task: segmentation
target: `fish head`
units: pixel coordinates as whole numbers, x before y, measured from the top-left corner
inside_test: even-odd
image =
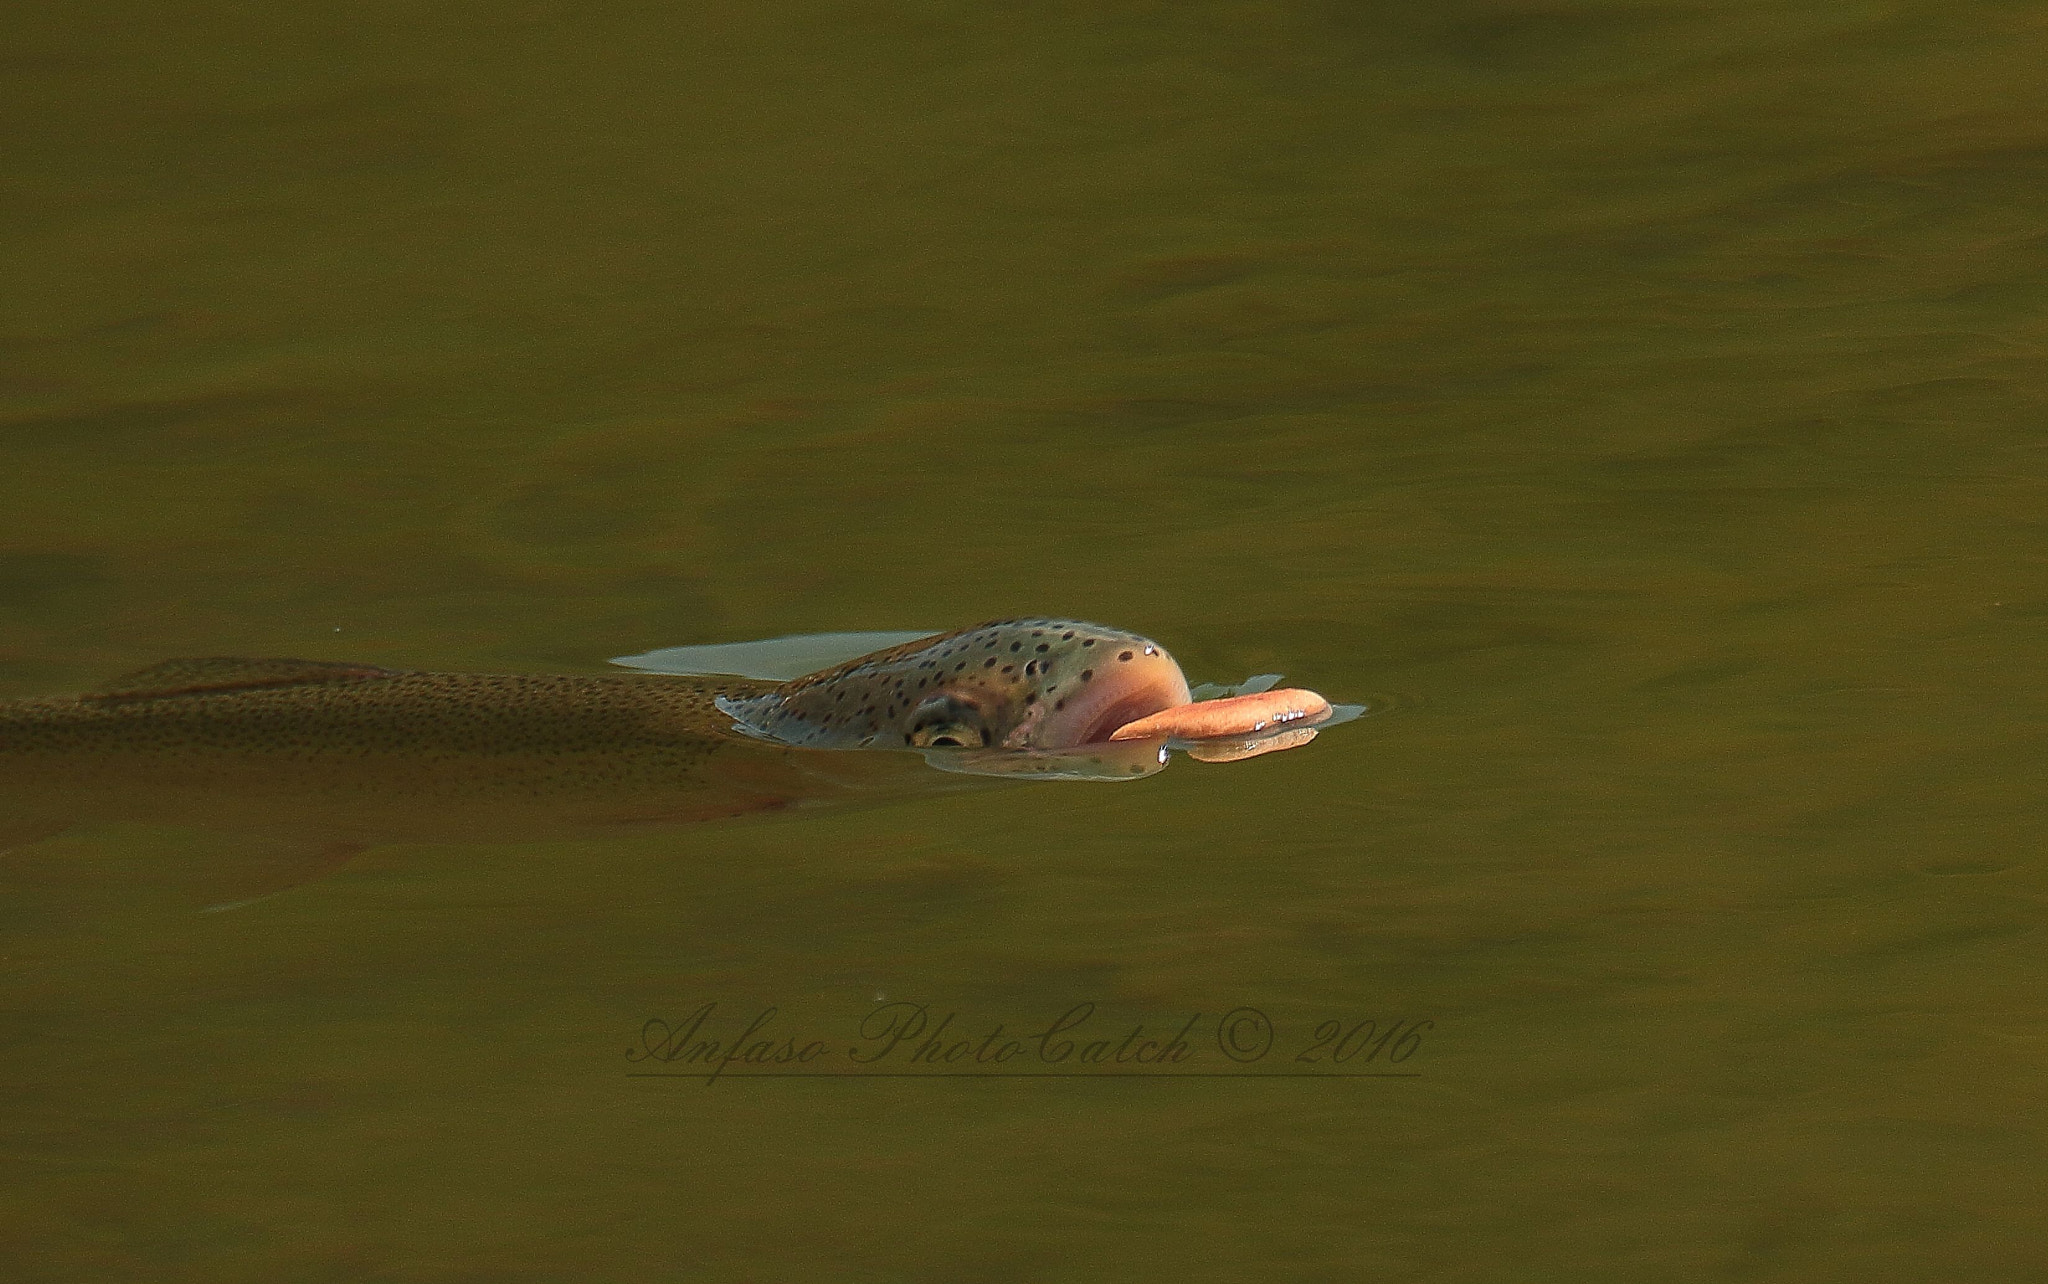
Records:
[[[1190,701],[1189,687],[1179,667],[1162,646],[1140,635],[1079,621],[1034,618],[994,621],[889,648],[795,680],[757,696],[722,699],[719,706],[749,732],[777,742],[811,748],[986,748],[1052,750],[1105,742],[1124,724]]]

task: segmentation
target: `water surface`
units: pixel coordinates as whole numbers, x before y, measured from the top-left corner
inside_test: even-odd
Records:
[[[155,7],[99,1],[14,18],[0,96],[0,695],[63,692],[174,654],[308,655],[416,668],[601,672],[606,657],[663,646],[1051,612],[1159,637],[1199,682],[1261,673],[1393,708],[1294,752],[1115,786],[1043,785],[583,841],[380,846],[328,877],[230,913],[195,913],[216,878],[261,857],[206,829],[91,824],[0,857],[5,1273],[20,1280],[1097,1279],[2021,1279],[2041,1256],[2044,748],[2048,32],[2033,4],[1819,2],[833,6]],[[899,999],[1022,1027],[1091,1001],[1123,1027],[1257,1007],[1289,1035],[1341,1017],[1432,1021],[1405,1079],[634,1079],[625,1074],[645,1020],[780,1006],[789,1024],[837,1033]]]

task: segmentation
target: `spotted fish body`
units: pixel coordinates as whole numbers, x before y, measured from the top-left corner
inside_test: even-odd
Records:
[[[1031,618],[995,621],[897,646],[753,695],[728,695],[717,702],[746,731],[784,744],[828,749],[953,747],[1049,750],[1105,742],[1124,724],[1190,700],[1189,688],[1177,664],[1158,644],[1139,635],[1081,621]]]
[[[138,819],[209,825],[230,815],[260,826],[293,825],[375,841],[520,838],[617,822],[698,820],[807,803],[901,797],[971,783],[931,769],[915,754],[815,752],[853,747],[1039,749],[1106,741],[1116,725],[1187,700],[1187,686],[1165,651],[1133,634],[1072,621],[1002,621],[902,645],[782,684],[733,677],[512,675],[414,672],[315,661],[226,659],[169,661],[80,696],[0,703],[0,848],[58,831],[81,819]]]
[[[301,661],[173,661],[80,697],[0,703],[0,842],[82,819],[130,819],[204,824],[232,816],[260,824],[301,822],[325,832],[361,832],[374,840],[507,837],[613,819],[693,820],[781,806],[830,792],[830,770],[866,764],[812,762],[736,736],[713,702],[722,691],[767,689],[767,684],[679,679],[411,672]]]

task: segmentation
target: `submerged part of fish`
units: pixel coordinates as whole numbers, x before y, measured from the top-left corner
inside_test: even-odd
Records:
[[[413,672],[317,661],[210,659],[167,662],[79,696],[0,703],[0,814],[34,817],[39,830],[87,816],[177,820],[231,811],[258,822],[273,814],[341,834],[373,831],[380,839],[524,836],[566,818],[574,829],[587,822],[694,820],[790,806],[817,799],[920,791],[918,765],[883,761],[892,756],[808,754],[737,735],[715,702],[722,695],[754,696],[775,689],[760,681],[646,676],[584,677]]]

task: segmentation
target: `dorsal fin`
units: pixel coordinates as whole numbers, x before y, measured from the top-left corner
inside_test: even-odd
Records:
[[[208,657],[170,660],[118,677],[82,695],[80,699],[106,701],[165,698],[188,695],[204,695],[258,689],[353,683],[397,677],[399,671],[361,664],[277,658]]]

